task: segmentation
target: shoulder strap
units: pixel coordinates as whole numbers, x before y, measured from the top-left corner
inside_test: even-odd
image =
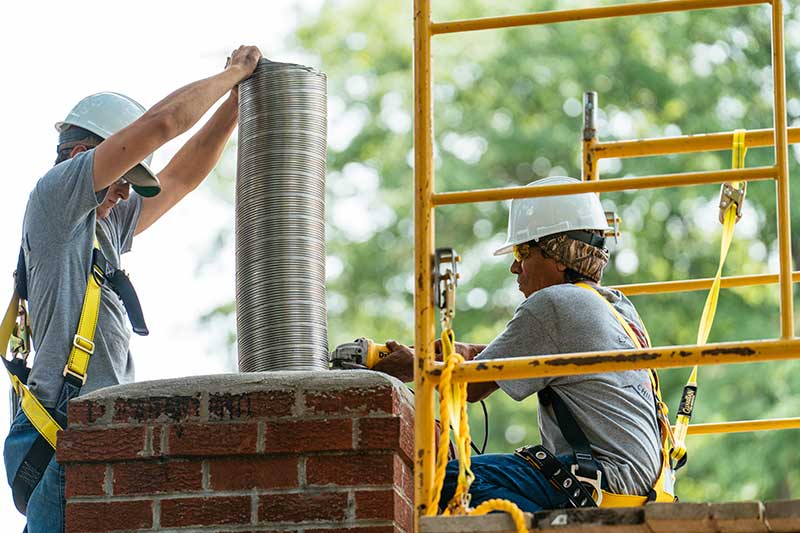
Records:
[[[16,270],[14,271],[15,287],[17,293],[22,300],[27,300],[28,296],[27,291],[27,273],[23,247],[21,245],[19,252]]]
[[[97,265],[95,258],[100,246],[95,238],[92,258],[78,328],[72,342],[72,346],[67,363],[64,369],[64,381],[55,408],[51,410],[45,408],[29,390],[20,375],[12,370],[13,361],[8,361],[5,355],[10,337],[16,322],[20,301],[16,289],[0,328],[0,345],[5,365],[8,369],[14,392],[20,396],[22,409],[39,434],[23,460],[14,477],[12,484],[12,489],[15,505],[19,511],[25,514],[30,496],[40,481],[55,450],[57,432],[66,426],[68,402],[79,394],[81,388],[85,382],[89,360],[94,351],[94,339],[101,298],[101,287],[105,280],[104,274]]]
[[[596,477],[599,467],[593,455],[589,440],[578,424],[564,400],[557,394],[553,388],[548,386],[537,393],[540,405],[552,405],[560,431],[572,449],[575,462],[578,467],[576,475],[586,478],[592,478]]]
[[[593,293],[599,297],[607,306],[620,325],[621,325],[628,336],[634,344],[636,348],[640,349],[644,348],[638,337],[628,322],[606,298],[601,295],[598,290],[583,282],[579,282],[574,285]],[[650,346],[650,339],[644,324],[640,319],[639,321],[643,329],[648,347]]]

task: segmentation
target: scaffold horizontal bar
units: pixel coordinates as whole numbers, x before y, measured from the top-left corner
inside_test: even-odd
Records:
[[[759,4],[771,3],[771,0],[663,0],[656,1],[598,7],[551,11],[535,13],[451,21],[431,24],[431,35],[537,25],[630,16],[708,9],[736,7]]]
[[[541,197],[593,192],[615,192],[629,190],[698,185],[739,181],[749,181],[775,179],[778,169],[773,166],[744,169],[732,169],[639,177],[586,181],[578,183],[532,187],[516,187],[437,193],[432,194],[432,202],[434,206],[479,202],[498,201],[519,198]]]
[[[783,418],[781,419],[774,419],[742,421],[715,423],[694,424],[689,426],[688,431],[688,435],[715,434],[775,430],[796,429],[800,429],[800,418]]]
[[[731,150],[733,133],[715,133],[683,136],[623,141],[601,142],[596,143],[590,148],[593,154],[597,159],[608,158],[629,158],[720,150]],[[746,132],[746,146],[751,147],[774,146],[774,129],[759,129]],[[790,143],[800,143],[800,126],[788,130]]]
[[[708,290],[711,286],[714,278],[703,278],[698,279],[619,285],[610,287],[620,291],[629,296],[649,294],[656,294],[702,290]],[[725,277],[721,278],[721,288],[731,288],[775,284],[779,281],[778,274],[756,274],[754,275],[746,275]],[[793,271],[791,280],[796,283],[800,281],[800,271]]]
[[[788,360],[800,358],[800,339],[727,342],[702,345],[671,346],[637,350],[607,351],[469,361],[456,366],[451,379],[460,382],[480,382],[545,377],[550,377],[653,368],[669,368],[778,360]],[[444,365],[435,362],[428,371],[431,381],[438,382]]]

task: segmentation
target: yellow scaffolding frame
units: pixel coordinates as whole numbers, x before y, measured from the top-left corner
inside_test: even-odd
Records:
[[[590,192],[603,192],[770,179],[777,183],[777,219],[780,267],[778,275],[731,276],[722,280],[722,287],[738,287],[775,283],[780,285],[780,338],[772,340],[662,347],[641,350],[611,351],[464,362],[454,371],[453,380],[473,382],[652,368],[661,368],[791,359],[800,357],[800,340],[794,339],[792,282],[800,280],[800,272],[791,271],[788,142],[800,142],[800,128],[787,129],[783,8],[781,0],[667,0],[436,23],[431,20],[431,0],[414,0],[414,20],[415,288],[415,405],[416,409],[414,494],[416,531],[432,486],[434,467],[434,389],[443,365],[434,360],[435,329],[433,295],[434,207],[443,205]],[[602,158],[618,158],[729,149],[733,133],[722,133],[616,142],[599,142],[593,132],[584,128],[583,153],[583,182],[577,184],[493,189],[440,193],[434,191],[433,152],[431,41],[434,35],[502,28],[661,13],[758,5],[771,5],[772,47],[772,66],[774,81],[773,129],[747,131],[748,146],[775,146],[775,165],[767,167],[598,180],[597,161]],[[690,425],[689,434],[751,431],[800,427],[800,418]],[[711,286],[711,279],[702,279],[629,285],[617,287],[628,294],[645,294],[706,289]]]

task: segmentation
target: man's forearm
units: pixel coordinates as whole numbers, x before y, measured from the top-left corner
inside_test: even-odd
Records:
[[[199,121],[212,105],[239,83],[243,76],[241,68],[231,67],[215,75],[189,84],[178,89],[154,105],[146,114],[168,117],[170,125],[175,128],[172,137],[182,134]]]
[[[238,99],[233,95],[224,101],[207,123],[178,151],[159,175],[164,181],[164,188],[176,187],[184,195],[196,188],[214,168],[222,153],[230,136],[237,125],[238,117]]]

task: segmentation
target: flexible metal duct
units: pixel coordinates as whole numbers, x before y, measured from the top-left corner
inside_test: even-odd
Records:
[[[239,369],[243,372],[279,370],[319,370],[328,368],[327,325],[325,291],[325,242],[324,203],[327,135],[326,76],[306,66],[272,62],[262,59],[253,75],[239,86],[239,136],[236,193],[236,302]]]

